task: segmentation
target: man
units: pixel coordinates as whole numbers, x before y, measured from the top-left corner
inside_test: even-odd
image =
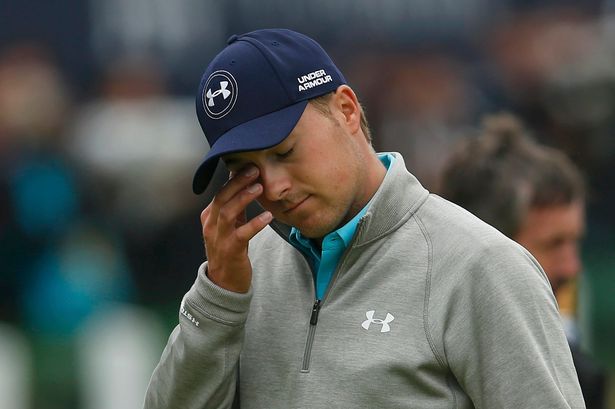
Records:
[[[522,245],[535,257],[544,269],[556,297],[561,297],[568,286],[581,270],[579,243],[583,235],[585,226],[584,214],[585,190],[583,179],[576,167],[562,152],[533,142],[519,121],[509,113],[486,117],[483,128],[477,137],[461,140],[444,169],[441,186],[443,197],[462,206]],[[571,321],[567,318],[570,346],[587,407],[596,409],[604,407],[604,375],[581,350]]]
[[[357,97],[324,50],[312,39],[290,30],[261,30],[233,37],[204,73],[197,97],[197,114],[211,147],[195,176],[193,187],[196,193],[204,191],[221,157],[232,175],[201,215],[207,258],[180,307],[180,322],[172,334],[151,380],[145,401],[145,408],[532,408],[585,408],[552,293],[542,270],[524,249],[466,211],[427,192],[407,170],[400,154],[377,154],[372,150],[367,123]],[[266,210],[251,219],[243,212],[254,199]]]

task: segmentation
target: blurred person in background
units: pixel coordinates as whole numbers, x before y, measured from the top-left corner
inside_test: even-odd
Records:
[[[148,352],[157,348],[156,319],[130,305],[136,294],[122,239],[115,228],[115,223],[101,212],[106,203],[91,200],[90,193],[99,187],[96,179],[88,179],[83,170],[68,154],[67,129],[72,118],[73,106],[69,89],[49,50],[39,44],[19,44],[4,50],[0,57],[0,151],[2,172],[0,176],[0,205],[3,211],[0,227],[0,257],[1,261],[0,300],[0,343],[0,356],[11,356],[0,365],[1,399],[3,409],[134,408],[141,397],[154,360]],[[101,334],[114,334],[113,339],[106,338]]]
[[[95,181],[96,187],[92,193],[96,203],[105,203],[99,210],[113,221],[125,244],[128,261],[137,287],[137,301],[162,313],[174,311],[177,300],[184,293],[178,271],[186,271],[201,255],[200,245],[194,239],[200,236],[198,225],[194,225],[191,215],[200,205],[198,199],[186,192],[185,186],[190,184],[189,176],[193,163],[199,159],[200,151],[206,148],[195,119],[193,99],[169,94],[166,75],[157,58],[137,54],[119,58],[109,63],[102,72],[95,97],[83,104],[75,114],[66,148],[87,179]]]
[[[460,141],[444,167],[440,186],[442,196],[463,207],[522,245],[536,258],[546,272],[555,295],[561,303],[566,295],[570,296],[570,284],[574,283],[582,268],[579,245],[585,231],[585,184],[579,171],[571,161],[561,152],[534,142],[518,120],[512,114],[501,114],[487,117],[478,136]],[[586,403],[588,408],[605,409],[605,375],[581,349],[578,332],[573,320],[574,309],[569,305],[562,312],[568,339]]]
[[[169,326],[184,289],[182,283],[190,277],[190,267],[200,259],[203,250],[199,242],[200,231],[192,216],[199,205],[197,198],[182,187],[188,184],[193,162],[200,157],[200,150],[205,148],[194,114],[193,99],[169,94],[166,74],[156,57],[137,52],[110,61],[102,72],[96,95],[76,111],[65,147],[72,160],[79,166],[83,178],[89,182],[93,206],[108,222],[122,246],[125,268],[129,271],[132,287],[131,300],[142,308],[115,308],[96,315],[96,320],[85,327],[84,336],[80,338],[80,368],[87,393],[83,398],[83,403],[96,408],[131,409],[139,406],[157,356],[156,351],[164,341],[158,321]],[[106,354],[95,353],[101,350]]]
[[[20,358],[22,370],[13,370],[10,365],[0,365],[0,371],[12,371],[17,377],[10,377],[16,387],[9,391],[3,403],[16,406],[20,400],[36,407],[41,403],[36,396],[47,395],[52,409],[55,404],[71,404],[76,392],[72,384],[70,371],[64,370],[66,366],[55,368],[54,358],[69,361],[70,354],[63,353],[55,340],[62,337],[67,323],[75,321],[80,312],[75,310],[73,315],[64,315],[64,306],[69,311],[73,305],[71,298],[60,293],[67,287],[62,275],[48,267],[62,237],[69,229],[78,207],[74,170],[62,150],[62,138],[65,122],[69,116],[71,102],[67,87],[47,49],[34,43],[20,43],[3,50],[0,56],[0,181],[3,220],[0,224],[0,256],[2,273],[0,283],[0,320],[12,325],[15,333],[22,337],[21,354],[14,354],[11,360],[16,367]],[[19,388],[19,373],[29,375],[20,381],[24,384]],[[5,338],[0,341],[0,347],[10,347]],[[47,335],[56,330],[52,337]],[[25,399],[18,396],[25,393]],[[59,295],[55,300],[52,294]]]

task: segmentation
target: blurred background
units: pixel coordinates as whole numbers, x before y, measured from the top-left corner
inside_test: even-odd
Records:
[[[191,192],[191,176],[208,148],[194,113],[194,95],[202,72],[230,35],[266,27],[289,27],[314,37],[328,50],[366,107],[377,150],[402,152],[411,171],[431,190],[438,191],[438,175],[453,144],[475,130],[483,115],[506,110],[518,115],[542,143],[564,150],[582,170],[588,183],[587,230],[582,252],[584,268],[570,309],[579,323],[584,348],[611,377],[610,394],[614,396],[615,352],[615,29],[615,0],[384,0],[225,0],[63,0],[47,1],[1,0],[0,5],[0,409],[140,409],[146,384],[177,319],[179,302],[194,280],[197,268],[204,258],[198,215],[206,203]]]

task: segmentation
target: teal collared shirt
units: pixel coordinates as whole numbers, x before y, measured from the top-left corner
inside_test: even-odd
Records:
[[[322,300],[335,270],[343,253],[349,245],[356,231],[359,221],[366,213],[371,203],[371,199],[362,210],[343,226],[325,236],[322,242],[322,250],[319,250],[312,240],[303,236],[298,229],[292,227],[289,237],[290,243],[301,252],[306,255],[313,268],[315,275],[315,280],[316,298]],[[380,161],[384,164],[388,171],[395,158],[389,154],[381,154],[379,157]]]

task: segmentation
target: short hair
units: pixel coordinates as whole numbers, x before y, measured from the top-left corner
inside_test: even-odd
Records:
[[[477,136],[461,140],[444,167],[440,184],[440,194],[447,199],[465,208],[510,237],[515,237],[525,216],[530,209],[566,205],[578,200],[585,201],[585,184],[579,171],[569,158],[556,149],[541,145],[534,141],[518,119],[510,114],[505,113],[486,117]]]
[[[322,114],[327,117],[332,118],[332,114],[329,106],[329,102],[334,92],[331,92],[315,98],[314,98],[309,101],[314,107],[317,110]],[[372,143],[371,131],[367,119],[365,112],[365,108],[359,103],[360,113],[360,125],[363,132],[368,143]]]

